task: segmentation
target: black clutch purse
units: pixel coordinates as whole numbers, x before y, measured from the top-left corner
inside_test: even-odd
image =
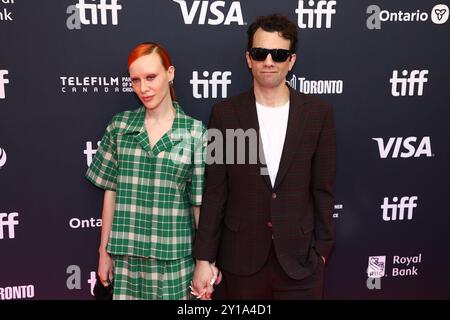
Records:
[[[113,285],[112,281],[108,286],[105,287],[102,283],[97,273],[96,276],[96,283],[94,287],[93,291],[95,298],[95,300],[112,300],[113,294]]]

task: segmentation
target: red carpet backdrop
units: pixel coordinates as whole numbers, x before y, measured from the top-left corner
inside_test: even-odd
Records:
[[[139,107],[139,102],[132,92],[126,66],[128,53],[136,44],[147,41],[160,42],[169,50],[176,68],[175,87],[180,104],[188,114],[207,123],[212,104],[250,88],[252,79],[245,62],[246,28],[258,16],[278,12],[288,15],[299,27],[298,61],[286,81],[296,90],[322,97],[334,107],[337,132],[337,194],[335,210],[337,243],[326,269],[325,299],[450,299],[449,213],[448,198],[450,175],[449,120],[450,82],[449,1],[391,0],[281,0],[202,1],[182,0],[42,0],[38,1],[0,0],[0,300],[19,299],[91,299],[97,265],[103,192],[89,183],[84,176],[108,122],[115,113]]]

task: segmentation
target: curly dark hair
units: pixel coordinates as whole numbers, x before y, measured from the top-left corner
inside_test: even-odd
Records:
[[[247,32],[248,38],[247,51],[251,50],[253,43],[253,37],[258,28],[260,28],[268,32],[279,32],[284,39],[290,40],[290,50],[294,53],[296,49],[297,42],[298,36],[297,25],[290,20],[287,16],[280,14],[270,14],[272,15],[258,17],[256,21],[251,24],[248,28]]]

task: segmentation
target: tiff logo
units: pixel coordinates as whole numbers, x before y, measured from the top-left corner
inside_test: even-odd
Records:
[[[15,238],[15,226],[19,224],[19,222],[16,218],[20,215],[16,212],[11,212],[13,213],[0,213],[0,239],[4,239],[4,231],[5,227],[7,227],[8,233],[8,238],[11,239]]]
[[[195,17],[199,11],[198,20],[198,24],[203,25],[207,22],[208,25],[221,25],[219,24],[229,25],[234,22],[240,25],[244,25],[243,17],[241,7],[239,1],[232,1],[226,16],[224,15],[226,2],[224,1],[203,1],[193,1],[189,11],[185,0],[173,0],[173,2],[179,4],[185,24],[193,24]],[[200,12],[199,10],[200,4],[201,3]],[[209,17],[206,21],[207,15]]]
[[[408,71],[403,69],[402,73],[403,77],[398,77],[398,70],[393,70],[392,78],[390,78],[391,88],[391,94],[394,96],[406,96],[408,89],[408,96],[414,96],[416,93],[419,97],[423,95],[423,91],[424,83],[428,82],[428,78],[424,77],[429,73],[429,70],[412,70],[409,74],[408,78]],[[400,84],[400,91],[397,89]],[[416,89],[416,83],[417,85],[417,92]]]
[[[0,99],[4,99],[6,98],[5,89],[5,84],[8,84],[9,82],[9,80],[5,78],[5,74],[6,76],[8,74],[8,70],[0,70]]]
[[[376,141],[378,145],[379,153],[381,158],[385,159],[390,155],[391,158],[398,158],[399,154],[401,158],[409,158],[414,157],[416,158],[424,155],[427,157],[432,157],[431,142],[430,136],[424,136],[417,147],[415,145],[417,142],[417,137],[409,137],[405,138],[401,137],[390,137],[385,143],[385,139],[381,138],[372,138],[372,140]]]
[[[209,75],[209,71],[204,71],[203,74],[204,79],[198,79],[198,71],[193,71],[193,77],[190,81],[191,86],[192,84],[194,98],[198,99],[203,98],[209,98],[209,88],[211,84],[211,98],[217,98],[218,87],[221,86],[221,97],[226,99],[227,95],[227,86],[231,83],[231,79],[227,78],[233,74],[229,71],[220,72],[222,71],[214,71],[211,76],[211,79],[208,79]]]
[[[86,144],[86,149],[82,151],[86,155],[87,163],[88,168],[92,162],[93,157],[95,154],[97,150],[92,148],[92,143],[91,141],[87,141]],[[98,141],[97,144],[98,147],[100,145],[100,141]]]
[[[315,28],[322,28],[322,24],[323,16],[325,19],[325,28],[331,28],[331,22],[332,16],[337,12],[334,8],[336,1],[329,1],[321,0],[317,2],[316,8],[312,7],[315,5],[315,1],[311,0],[308,3],[309,8],[305,8],[304,3],[306,1],[298,1],[298,7],[295,11],[298,16],[298,28],[314,28],[314,19],[315,21]],[[308,22],[306,25],[304,21]]]
[[[111,21],[112,25],[118,25],[118,11],[122,9],[122,6],[118,4],[118,0],[98,0],[101,2],[99,4],[93,3],[89,4],[85,3],[86,0],[78,0],[78,3],[76,5],[72,5],[68,7],[66,13],[70,15],[66,22],[67,28],[70,30],[77,29],[81,29],[81,25],[98,25],[98,13],[100,13],[100,22],[103,26],[108,24],[108,12],[111,16]],[[96,1],[94,0],[87,0],[89,1]]]
[[[384,221],[405,220],[405,209],[407,209],[407,219],[412,221],[413,215],[413,210],[417,205],[416,201],[418,200],[418,196],[413,196],[409,197],[402,197],[399,204],[397,204],[398,200],[398,197],[393,197],[393,202],[391,205],[389,202],[389,198],[384,196],[384,201],[380,208],[384,211],[382,216]],[[398,209],[398,214],[397,212]]]

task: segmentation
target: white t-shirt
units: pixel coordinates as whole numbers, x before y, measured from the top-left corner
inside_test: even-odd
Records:
[[[280,162],[284,144],[286,133],[289,114],[289,100],[287,103],[279,107],[269,107],[256,103],[258,119],[266,163],[272,186],[274,185]]]

